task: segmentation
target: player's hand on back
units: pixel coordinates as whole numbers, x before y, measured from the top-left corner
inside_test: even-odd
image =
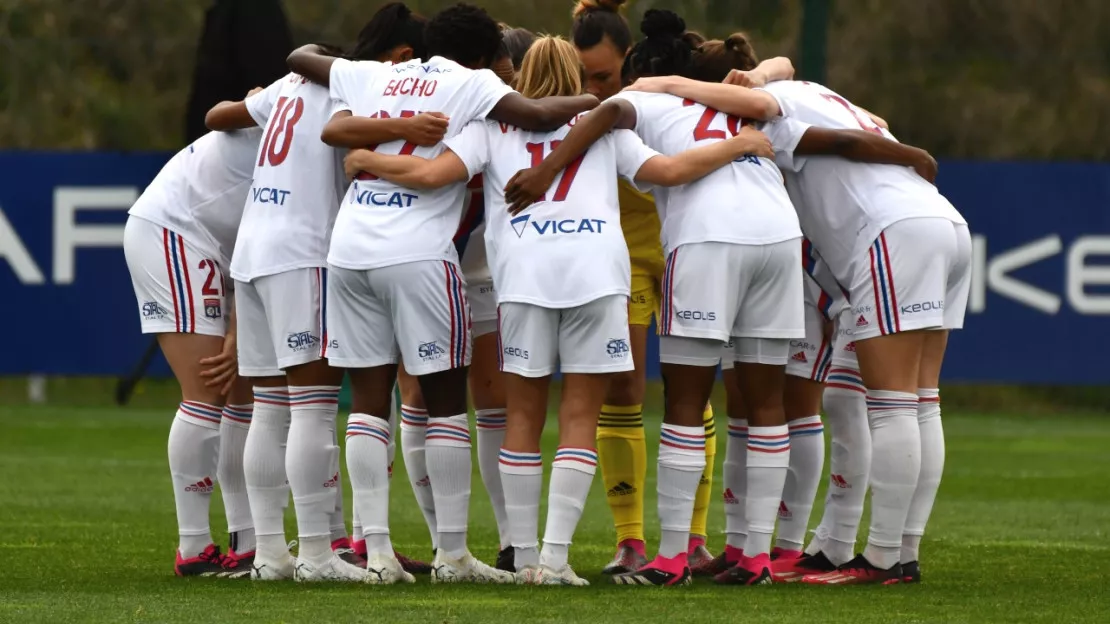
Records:
[[[402,132],[406,141],[419,146],[433,146],[439,143],[444,137],[449,125],[449,118],[441,112],[425,112],[406,119],[406,124]]]
[[[510,214],[515,215],[522,211],[547,192],[554,180],[554,175],[544,167],[534,167],[518,171],[508,182],[505,187],[505,198]]]
[[[914,165],[915,171],[923,178],[930,183],[934,185],[938,169],[938,165],[934,158],[929,153],[924,150],[920,150],[921,156],[918,163]]]
[[[735,85],[750,88],[757,88],[765,86],[766,82],[766,78],[761,72],[751,71],[744,71],[733,69],[729,73],[723,82],[725,84]]]
[[[742,154],[750,154],[761,157],[774,159],[774,150],[770,139],[763,133],[750,126],[744,126],[737,135],[728,140],[740,143],[737,147],[739,148]]]

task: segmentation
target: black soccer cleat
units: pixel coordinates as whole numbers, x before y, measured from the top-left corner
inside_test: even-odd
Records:
[[[675,564],[675,559],[669,559],[658,557],[640,569],[630,572],[612,575],[611,579],[614,584],[625,585],[640,585],[663,586],[687,585],[692,582],[692,575],[689,567],[683,562],[680,569]],[[681,571],[671,571],[666,568],[673,568]]]
[[[902,574],[901,583],[906,583],[915,584],[921,582],[921,573],[918,560],[910,562],[901,564],[902,570]]]
[[[429,563],[409,558],[394,550],[394,555],[397,560],[405,571],[412,575],[422,574],[430,574],[433,568]]]
[[[902,567],[897,563],[889,569],[882,569],[875,566],[861,554],[850,561],[840,566],[834,571],[828,573],[807,575],[802,577],[801,582],[805,584],[830,585],[848,585],[871,584],[891,585],[900,583],[902,579]]]
[[[801,580],[804,576],[828,573],[836,570],[836,566],[830,561],[824,553],[819,551],[816,555],[804,555],[798,558],[790,559],[779,559],[773,560],[771,565],[773,576],[775,582],[796,582]]]
[[[495,568],[504,571],[515,574],[516,573],[515,562],[515,550],[511,545],[499,551],[496,560]]]

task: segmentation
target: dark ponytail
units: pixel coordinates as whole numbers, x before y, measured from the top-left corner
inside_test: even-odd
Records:
[[[633,76],[639,77],[650,76],[685,75],[689,72],[691,59],[694,49],[695,35],[687,35],[685,21],[673,11],[652,9],[646,12],[640,26],[645,38],[634,46],[626,61],[628,68]]]
[[[414,58],[426,59],[427,51],[424,39],[424,29],[427,21],[424,17],[412,12],[403,2],[392,2],[382,6],[360,32],[352,57],[359,60],[377,60],[398,46],[407,45],[412,48]]]
[[[708,41],[698,47],[693,56],[691,71],[688,77],[707,82],[722,82],[733,69],[744,71],[749,71],[753,69],[760,63],[746,33],[735,33],[722,41],[718,40]]]

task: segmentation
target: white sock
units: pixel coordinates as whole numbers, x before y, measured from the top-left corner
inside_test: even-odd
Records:
[[[463,413],[445,418],[430,418],[425,439],[426,459],[427,468],[432,488],[440,546],[449,557],[456,558],[466,553],[466,535],[471,487],[472,460],[471,455],[471,439],[467,414]]]
[[[426,410],[402,405],[400,429],[402,453],[408,478],[420,509],[426,522],[431,538],[433,550],[438,549],[438,534],[435,505],[426,464],[425,438],[428,418]]]
[[[659,557],[672,558],[680,554],[685,555],[687,551],[696,490],[705,467],[705,428],[701,425],[691,427],[674,425],[664,423],[661,428],[657,480],[658,506],[661,534]]]
[[[939,389],[918,389],[918,420],[921,442],[921,466],[917,483],[908,514],[902,540],[901,562],[906,563],[918,561],[919,557],[918,549],[933,507],[943,472],[945,457],[945,445],[941,415]]]
[[[284,529],[284,510],[289,500],[289,486],[286,480],[285,467],[286,442],[290,419],[288,390],[283,387],[254,387],[254,409],[244,451],[244,472],[257,541],[257,556],[266,559],[284,557],[287,551]]]
[[[218,479],[226,516],[229,536],[229,547],[235,552],[240,554],[252,552],[255,548],[255,539],[243,465],[244,452],[253,410],[253,403],[242,405],[227,405],[223,408],[220,432]]]
[[[899,562],[903,531],[921,467],[921,445],[919,428],[917,422],[917,394],[879,390],[868,390],[867,405],[872,440],[871,493],[871,522],[867,545],[863,554],[870,563],[881,569],[889,569]]]
[[[361,521],[358,512],[358,505],[357,498],[352,492],[352,531],[351,538],[353,542],[356,542],[364,540],[363,533],[364,533]]]
[[[776,515],[780,505],[791,454],[788,426],[784,425],[765,427],[748,426],[747,463],[747,494],[745,510],[748,533],[743,550],[747,558],[769,553]]]
[[[346,460],[357,512],[362,525],[362,534],[366,542],[368,557],[377,554],[392,555],[392,546],[389,540],[389,477],[388,448],[391,432],[388,421],[365,414],[351,414],[347,425]]]
[[[168,443],[168,455],[177,513],[179,537],[179,550],[182,558],[187,559],[197,556],[212,542],[209,520],[210,501],[217,473],[222,407],[193,401],[182,401],[179,406],[171,426]]]
[[[499,453],[499,470],[504,493],[510,545],[514,547],[514,562],[517,569],[539,565],[538,540],[539,508],[542,485],[543,471],[542,458],[540,452],[518,452],[501,449]]]
[[[350,542],[345,519],[343,493],[343,475],[339,453],[337,452],[333,457],[331,472],[335,478],[336,484],[332,509],[328,517],[331,546],[335,546],[337,541],[341,540],[350,546]],[[338,451],[339,447],[338,434],[337,428],[333,428],[334,439],[333,443]]]
[[[855,542],[863,513],[871,461],[871,437],[867,419],[866,392],[857,371],[845,368],[833,368],[830,373],[823,399],[825,418],[830,434],[830,475],[824,511],[817,535],[807,552],[814,555],[820,549],[832,563],[840,565],[854,558]]]
[[[335,420],[338,407],[338,386],[289,386],[291,415],[286,454],[286,474],[292,494],[296,514],[300,547],[298,556],[314,562],[324,560],[330,553],[330,517],[336,508],[336,491],[343,485],[336,470],[339,449],[335,444]],[[317,537],[329,537],[319,552],[321,540],[308,540]]]
[[[730,418],[728,422],[728,436],[726,444],[726,453],[723,468],[723,492],[726,526],[726,545],[742,550],[747,539],[747,524],[745,515],[747,482],[746,464],[747,454],[748,425],[747,420]]]
[[[540,555],[540,564],[555,570],[561,569],[567,565],[568,552],[575,530],[581,518],[597,467],[597,451],[593,449],[560,447],[555,454],[550,481],[546,525],[544,533],[543,548]]]
[[[477,439],[479,471],[492,506],[498,530],[500,547],[505,549],[510,543],[504,496],[499,469],[499,453],[505,436],[506,424],[505,409],[476,410]]]
[[[824,467],[824,429],[819,415],[794,420],[788,423],[790,450],[789,465],[778,516],[778,530],[776,546],[788,550],[801,550]]]

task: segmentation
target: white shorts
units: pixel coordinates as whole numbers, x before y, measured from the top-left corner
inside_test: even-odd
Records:
[[[797,238],[768,245],[741,245],[712,242],[681,245],[668,255],[663,280],[659,335],[713,339],[724,343],[735,337],[801,339],[804,335],[801,247]]]
[[[831,365],[832,355],[832,340],[824,337],[824,330],[825,318],[818,309],[807,302],[805,309],[805,318],[806,334],[804,340],[790,340],[790,356],[786,365],[786,374],[821,383],[825,382]]]
[[[554,373],[559,363],[563,373],[600,374],[634,370],[629,341],[628,314],[628,297],[623,295],[610,295],[574,308],[564,309],[551,309],[524,303],[506,302],[499,305],[499,340],[498,349],[500,370],[531,378],[548,376]]]
[[[322,346],[329,338],[323,309],[328,277],[328,268],[302,268],[280,273],[256,278],[248,282],[236,282],[237,343],[240,375],[247,377],[281,376],[284,369],[321,359]]]
[[[924,329],[962,329],[970,289],[972,244],[967,226],[941,218],[915,218],[896,222],[883,231],[865,255],[855,262],[850,289],[853,315],[852,336],[856,341],[899,332]]]
[[[851,308],[844,308],[837,318],[834,328],[834,341],[832,353],[832,367],[837,368],[849,368],[858,370],[858,360],[853,339],[854,324],[857,320]]]
[[[492,280],[484,280],[472,284],[468,282],[467,289],[467,297],[470,307],[472,330],[472,336],[476,337],[497,331],[497,294]]]
[[[470,314],[466,295],[466,283],[457,265],[446,260],[412,262],[366,270],[354,270],[332,267],[329,271],[326,312],[329,340],[324,353],[331,365],[343,368],[367,368],[403,362],[407,373],[418,376],[469,366],[471,358]]]
[[[124,251],[138,305],[143,333],[193,333],[205,335],[224,336],[227,332],[225,278],[224,269],[218,260],[203,252],[179,234],[138,217],[128,217],[124,233]]]

